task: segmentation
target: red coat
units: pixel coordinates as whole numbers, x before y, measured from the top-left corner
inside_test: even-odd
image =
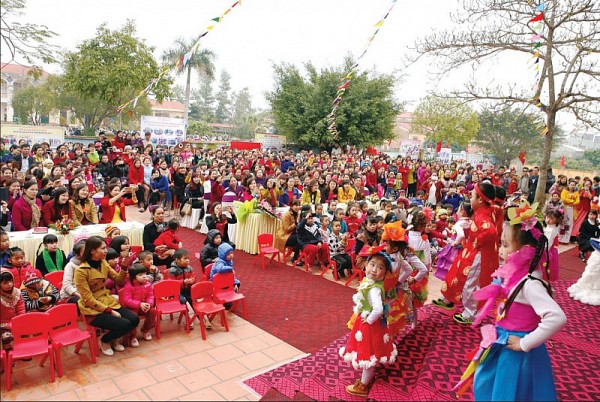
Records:
[[[57,220],[62,219],[62,215],[57,217],[54,205],[54,200],[50,200],[42,206],[42,219],[43,223],[47,226],[51,224],[54,224]],[[71,209],[67,201],[67,206],[66,211],[69,218],[72,218],[72,214]]]
[[[402,178],[402,182],[401,187],[403,189],[407,189],[408,187],[408,176],[410,172],[410,168],[408,166],[404,167],[403,168],[402,166],[398,168],[398,173],[400,173]]]
[[[154,246],[166,245],[169,249],[173,249],[175,250],[179,249],[180,239],[176,237],[173,230],[164,230],[158,237],[154,242]]]
[[[129,169],[129,173],[128,176],[129,180],[129,184],[143,184],[144,182],[144,170],[143,165],[136,169],[132,164]]]
[[[435,189],[436,187],[435,195],[437,202],[440,202],[442,199],[441,189],[444,188],[443,182],[442,184],[440,180],[439,180],[435,182]],[[431,187],[432,181],[428,179],[425,183],[424,182],[423,188],[425,192],[425,200],[428,200],[429,196],[429,192]]]
[[[111,142],[112,146],[116,147],[120,150],[122,151],[124,148],[126,144],[122,141],[119,141],[116,136]]]
[[[119,204],[120,212],[120,216],[122,221],[126,222],[125,206],[135,204],[132,199],[128,199],[120,198],[115,204],[111,205],[108,203],[111,197],[106,196],[101,199],[101,207],[102,215],[99,224],[107,224],[112,222],[115,211],[115,205]]]
[[[127,281],[124,287],[119,292],[119,302],[121,306],[129,309],[135,312],[139,309],[142,302],[147,303],[154,307],[154,301],[155,301],[153,293],[152,284],[149,282],[144,283],[143,285],[134,280],[132,285],[130,281]]]
[[[30,262],[25,262],[25,265],[19,268],[13,266],[8,264],[2,267],[3,270],[9,270],[13,276],[14,280],[14,285],[16,288],[20,288],[27,275],[31,272],[35,272],[40,278],[43,276],[40,271],[32,266]]]
[[[25,201],[24,197],[21,197],[15,201],[12,208],[12,223],[14,227],[15,231],[24,231],[32,229],[31,225],[32,221],[32,210],[30,205]],[[41,213],[42,208],[42,204],[40,200],[36,198],[36,204],[39,208]],[[40,221],[39,225],[43,225],[44,223],[40,215]]]

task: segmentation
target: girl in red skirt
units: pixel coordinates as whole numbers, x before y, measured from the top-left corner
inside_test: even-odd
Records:
[[[387,324],[387,319],[384,313],[384,299],[385,295],[383,281],[385,274],[391,270],[392,261],[388,255],[382,251],[385,245],[377,247],[365,247],[360,255],[369,257],[366,267],[366,276],[361,282],[353,299],[355,304],[354,311],[355,318],[346,347],[340,348],[339,354],[346,362],[351,362],[354,368],[363,370],[361,378],[353,384],[346,387],[347,392],[354,395],[367,396],[369,391],[369,386],[374,377],[376,365],[379,363],[384,364],[395,362],[397,354],[396,347],[392,341]]]

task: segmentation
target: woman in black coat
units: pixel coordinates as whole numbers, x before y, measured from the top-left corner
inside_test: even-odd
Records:
[[[223,208],[220,202],[214,202],[211,207],[212,213],[209,215],[207,215],[205,220],[208,230],[215,229],[219,230],[221,232],[223,241],[228,243],[235,248],[235,244],[234,244],[229,240],[228,229],[227,224],[237,224],[237,219],[233,211],[232,207],[227,207],[226,210],[231,217],[223,214]]]

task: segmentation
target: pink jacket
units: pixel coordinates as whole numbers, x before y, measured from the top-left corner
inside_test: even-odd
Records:
[[[139,309],[142,302],[145,302],[154,307],[154,298],[152,285],[149,281],[142,285],[135,281],[133,285],[128,281],[119,293],[119,302],[122,306],[131,310],[136,311]]]

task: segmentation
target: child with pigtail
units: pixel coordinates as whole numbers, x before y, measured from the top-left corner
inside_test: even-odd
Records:
[[[410,289],[414,296],[413,303],[415,310],[423,305],[427,299],[428,293],[427,287],[428,283],[428,273],[431,269],[432,263],[431,247],[427,235],[423,233],[433,217],[433,211],[429,208],[417,208],[411,214],[408,229],[408,248],[403,258],[407,259],[412,267],[416,267],[411,274],[415,277],[415,281],[410,284]],[[421,264],[425,266],[426,274],[423,276]],[[418,318],[415,317],[415,323]],[[418,276],[419,280],[416,280]]]
[[[478,324],[492,312],[495,304],[499,301],[495,330],[491,327],[482,326],[482,333],[491,332],[491,346],[474,358],[469,371],[474,372],[473,384],[475,400],[557,400],[557,396],[550,359],[545,343],[566,324],[566,315],[552,298],[550,285],[541,278],[548,275],[548,241],[535,215],[535,203],[532,207],[525,201],[520,207],[508,209],[509,222],[505,223],[501,239],[500,256],[503,265],[492,274],[493,282],[475,293],[475,299],[485,302],[474,323]],[[461,393],[468,388],[470,376],[465,374],[457,387]]]

